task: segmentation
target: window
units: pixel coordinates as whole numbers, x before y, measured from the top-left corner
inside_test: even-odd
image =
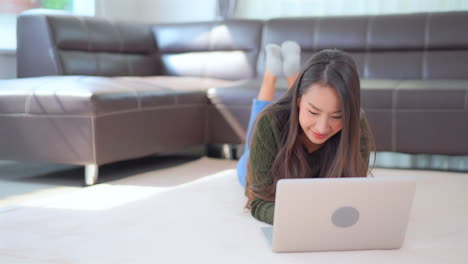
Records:
[[[26,10],[33,9],[43,9],[58,10],[83,15],[94,15],[95,10],[94,5],[94,0],[0,0],[0,37],[3,41],[0,41],[0,50],[16,50],[16,18],[18,14]]]

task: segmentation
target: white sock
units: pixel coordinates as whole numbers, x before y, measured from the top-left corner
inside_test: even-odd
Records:
[[[300,57],[301,49],[297,42],[293,41],[286,41],[282,43],[281,48],[281,53],[283,60],[283,71],[286,77],[292,76],[300,71]]]
[[[265,48],[266,58],[266,69],[267,69],[275,76],[281,76],[282,74],[283,68],[282,70],[283,65],[282,60],[281,49],[279,45],[275,44],[267,44]]]

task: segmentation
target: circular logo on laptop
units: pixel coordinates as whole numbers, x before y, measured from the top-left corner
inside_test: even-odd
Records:
[[[342,227],[344,228],[352,226],[359,220],[359,211],[353,207],[349,206],[345,206],[337,209],[335,211],[332,215],[331,219],[333,224],[338,227]]]

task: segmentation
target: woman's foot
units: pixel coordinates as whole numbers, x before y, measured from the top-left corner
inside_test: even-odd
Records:
[[[281,48],[281,54],[283,61],[283,71],[286,77],[291,77],[297,75],[300,69],[300,57],[301,49],[297,42],[291,41],[286,41],[282,43]]]
[[[265,48],[266,58],[266,69],[270,72],[275,76],[277,77],[282,75],[283,69],[282,51],[280,46],[276,44],[267,44]]]

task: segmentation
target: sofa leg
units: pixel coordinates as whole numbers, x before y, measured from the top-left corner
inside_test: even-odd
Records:
[[[238,146],[240,145],[234,144],[208,144],[206,148],[206,155],[209,157],[227,159],[233,160],[239,158],[238,153]]]
[[[98,165],[94,164],[87,164],[89,165],[85,165],[85,185],[88,186],[96,184],[98,179]]]

